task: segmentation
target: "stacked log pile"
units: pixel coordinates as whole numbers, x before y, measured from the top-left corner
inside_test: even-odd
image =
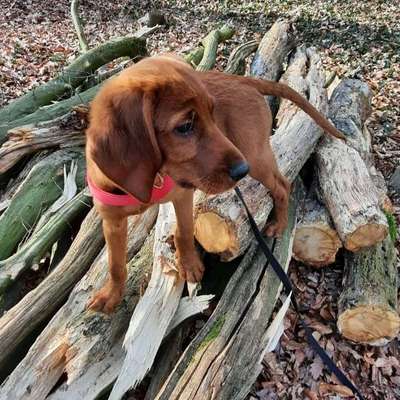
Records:
[[[146,400],[163,399],[245,399],[259,373],[263,355],[274,348],[282,332],[282,321],[290,301],[284,301],[277,315],[272,314],[280,301],[281,285],[255,243],[244,211],[233,191],[212,197],[196,191],[194,217],[196,239],[206,252],[218,254],[223,261],[237,260],[238,266],[210,318],[184,350],[185,329],[170,338],[183,321],[207,309],[213,296],[208,294],[196,295],[197,288],[189,285],[189,296],[175,269],[175,248],[171,245],[175,227],[175,214],[171,204],[155,207],[129,220],[127,289],[122,303],[111,316],[87,310],[87,303],[94,291],[103,285],[107,272],[107,256],[99,217],[94,209],[85,184],[84,135],[90,103],[104,78],[90,76],[106,62],[128,55],[134,62],[146,54],[145,40],[137,35],[112,41],[83,53],[59,77],[6,106],[0,112],[0,368],[4,381],[0,388],[0,400],[16,399],[95,399],[106,394],[112,399],[121,399],[127,391],[149,378]],[[256,51],[250,70],[251,76],[284,82],[298,91],[333,122],[348,138],[347,143],[326,137],[314,121],[288,101],[266,97],[276,117],[275,133],[270,139],[280,170],[293,183],[288,227],[275,246],[274,255],[287,270],[292,257],[308,265],[320,268],[335,262],[337,251],[343,247],[345,264],[343,289],[339,301],[338,329],[346,337],[356,342],[382,345],[394,338],[400,330],[400,320],[397,310],[397,279],[394,247],[385,213],[391,212],[382,180],[373,165],[365,122],[370,112],[369,87],[360,81],[345,80],[338,85],[328,100],[322,63],[315,49],[295,45],[292,22],[278,20],[259,43],[252,41],[240,45],[229,58],[225,73],[244,74],[247,57]],[[203,71],[214,68],[219,44],[235,35],[232,26],[225,26],[210,32],[184,59],[196,69]],[[238,184],[259,227],[263,228],[273,208],[273,202],[267,189],[247,176]],[[17,293],[29,268],[45,276],[38,285],[21,296]],[[29,349],[22,359],[15,358],[20,346],[28,342]],[[312,184],[303,184],[299,176],[312,176]],[[158,352],[167,341],[169,355]],[[77,87],[86,89],[76,95]]]

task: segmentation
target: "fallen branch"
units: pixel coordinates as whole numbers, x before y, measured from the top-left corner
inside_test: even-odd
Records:
[[[397,290],[398,284],[395,247],[389,236],[383,242],[367,249],[362,250],[356,253],[345,252],[345,272],[342,291],[339,300],[339,309],[337,325],[339,330],[346,338],[359,343],[382,346],[394,339],[400,331],[400,319],[398,311]]]
[[[4,260],[0,261],[0,295],[4,295],[6,290],[19,276],[25,270],[34,266],[37,266],[44,255],[61,236],[65,229],[66,225],[70,224],[77,217],[90,210],[90,198],[86,195],[85,190],[77,195],[63,206],[57,213],[52,216],[42,228],[35,232],[27,242],[12,256]]]
[[[88,310],[86,306],[93,293],[103,285],[107,276],[107,254],[104,249],[84,277],[73,290],[66,304],[62,307],[40,335],[25,357],[0,388],[0,400],[19,399],[29,395],[29,400],[41,400],[47,396],[61,376],[65,371],[69,385],[88,371],[90,366],[103,359],[121,338],[127,328],[129,318],[139,298],[141,289],[151,268],[152,258],[152,237],[143,245],[151,229],[157,213],[157,207],[153,207],[145,213],[130,219],[128,238],[128,275],[125,295],[123,301],[111,318],[103,314]],[[134,257],[139,248],[139,253]]]
[[[229,39],[233,36],[235,32],[234,28],[228,25],[224,25],[221,29],[217,29],[210,32],[201,42],[204,48],[204,52],[201,60],[195,69],[198,71],[206,71],[212,69],[216,61],[217,50],[218,44]]]
[[[205,196],[199,193],[196,200],[195,219],[195,235],[200,244],[209,252],[217,253],[225,260],[231,260],[244,253],[252,239],[252,233],[246,215],[237,200],[233,190],[214,196]],[[278,115],[278,128],[270,140],[280,171],[292,182],[312,152],[321,135],[322,131],[312,119],[288,101],[282,101]],[[283,79],[300,93],[307,95],[310,102],[324,114],[328,102],[323,87],[325,80],[321,60],[315,51],[311,49],[298,48],[293,57]],[[248,205],[260,229],[262,229],[273,206],[273,202],[266,188],[260,183],[250,177],[246,177],[238,183],[241,191],[249,197]]]
[[[56,101],[66,94],[74,92],[72,90],[82,83],[99,67],[119,57],[125,56],[136,57],[143,57],[146,53],[145,41],[136,37],[125,37],[111,40],[95,48],[80,56],[56,78],[34,89],[18,99],[12,102],[0,110],[0,125],[7,125],[12,122],[36,111],[39,107],[50,104],[52,101]],[[4,136],[0,136],[0,143],[4,141]]]
[[[232,74],[245,75],[245,59],[249,56],[259,48],[259,44],[255,39],[240,45],[233,50],[227,62],[227,65],[224,72],[227,73]]]
[[[7,141],[0,147],[0,176],[9,170],[26,155],[48,148],[59,147],[71,147],[80,146],[85,144],[85,138],[82,132],[84,128],[82,121],[88,112],[88,107],[81,107],[55,119],[23,126],[9,130],[7,137]]]
[[[85,273],[103,246],[104,242],[101,225],[101,219],[93,208],[84,220],[78,233],[67,253],[62,260],[51,273],[34,289],[27,294],[23,299],[0,318],[0,368],[2,368],[18,347],[40,324],[51,316],[63,303],[73,287]]]
[[[80,47],[82,52],[86,53],[89,49],[89,48],[86,37],[83,30],[82,21],[79,15],[79,0],[72,0],[71,3],[71,16],[74,27],[79,41]]]
[[[50,155],[36,164],[22,183],[12,198],[7,210],[0,216],[0,260],[3,260],[11,256],[18,244],[24,237],[28,233],[33,229],[40,216],[62,193],[63,181],[63,173],[64,165],[69,164],[74,160],[78,162],[79,170],[77,182],[81,189],[84,185],[85,163],[83,151],[79,149],[71,150],[61,150]]]

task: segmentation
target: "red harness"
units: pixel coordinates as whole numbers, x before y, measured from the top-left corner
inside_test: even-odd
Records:
[[[115,194],[107,192],[101,189],[95,185],[87,174],[87,181],[89,189],[94,199],[101,203],[105,205],[118,206],[136,206],[144,204],[140,200],[129,194]],[[172,190],[175,186],[175,183],[170,176],[164,176],[158,175],[161,179],[161,184],[156,186],[155,184],[153,187],[152,194],[150,202],[154,203],[159,201],[168,195]]]

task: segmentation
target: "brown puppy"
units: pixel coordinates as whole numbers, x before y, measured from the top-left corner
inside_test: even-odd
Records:
[[[118,305],[123,294],[126,275],[127,216],[140,213],[152,205],[151,196],[156,176],[170,176],[177,185],[161,202],[173,201],[178,223],[175,238],[178,269],[181,277],[191,282],[200,281],[203,273],[203,265],[195,249],[193,233],[193,193],[196,188],[208,193],[216,194],[232,188],[236,182],[248,173],[271,191],[275,204],[275,220],[267,229],[268,235],[280,235],[287,225],[287,211],[290,185],[278,170],[268,139],[272,125],[271,113],[265,102],[263,95],[273,95],[289,99],[305,111],[325,130],[335,136],[342,136],[315,108],[296,92],[283,84],[214,72],[198,73],[177,57],[167,55],[144,59],[104,85],[92,103],[86,148],[88,175],[96,186],[108,192],[131,194],[143,203],[135,206],[109,206],[95,200],[95,205],[103,220],[103,227],[109,255],[109,278],[105,286],[95,294],[89,303],[89,307],[109,313]]]

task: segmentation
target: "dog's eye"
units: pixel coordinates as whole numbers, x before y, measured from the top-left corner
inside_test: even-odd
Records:
[[[183,124],[178,126],[175,128],[175,132],[180,136],[186,137],[192,134],[193,132],[193,121],[188,121]]]

